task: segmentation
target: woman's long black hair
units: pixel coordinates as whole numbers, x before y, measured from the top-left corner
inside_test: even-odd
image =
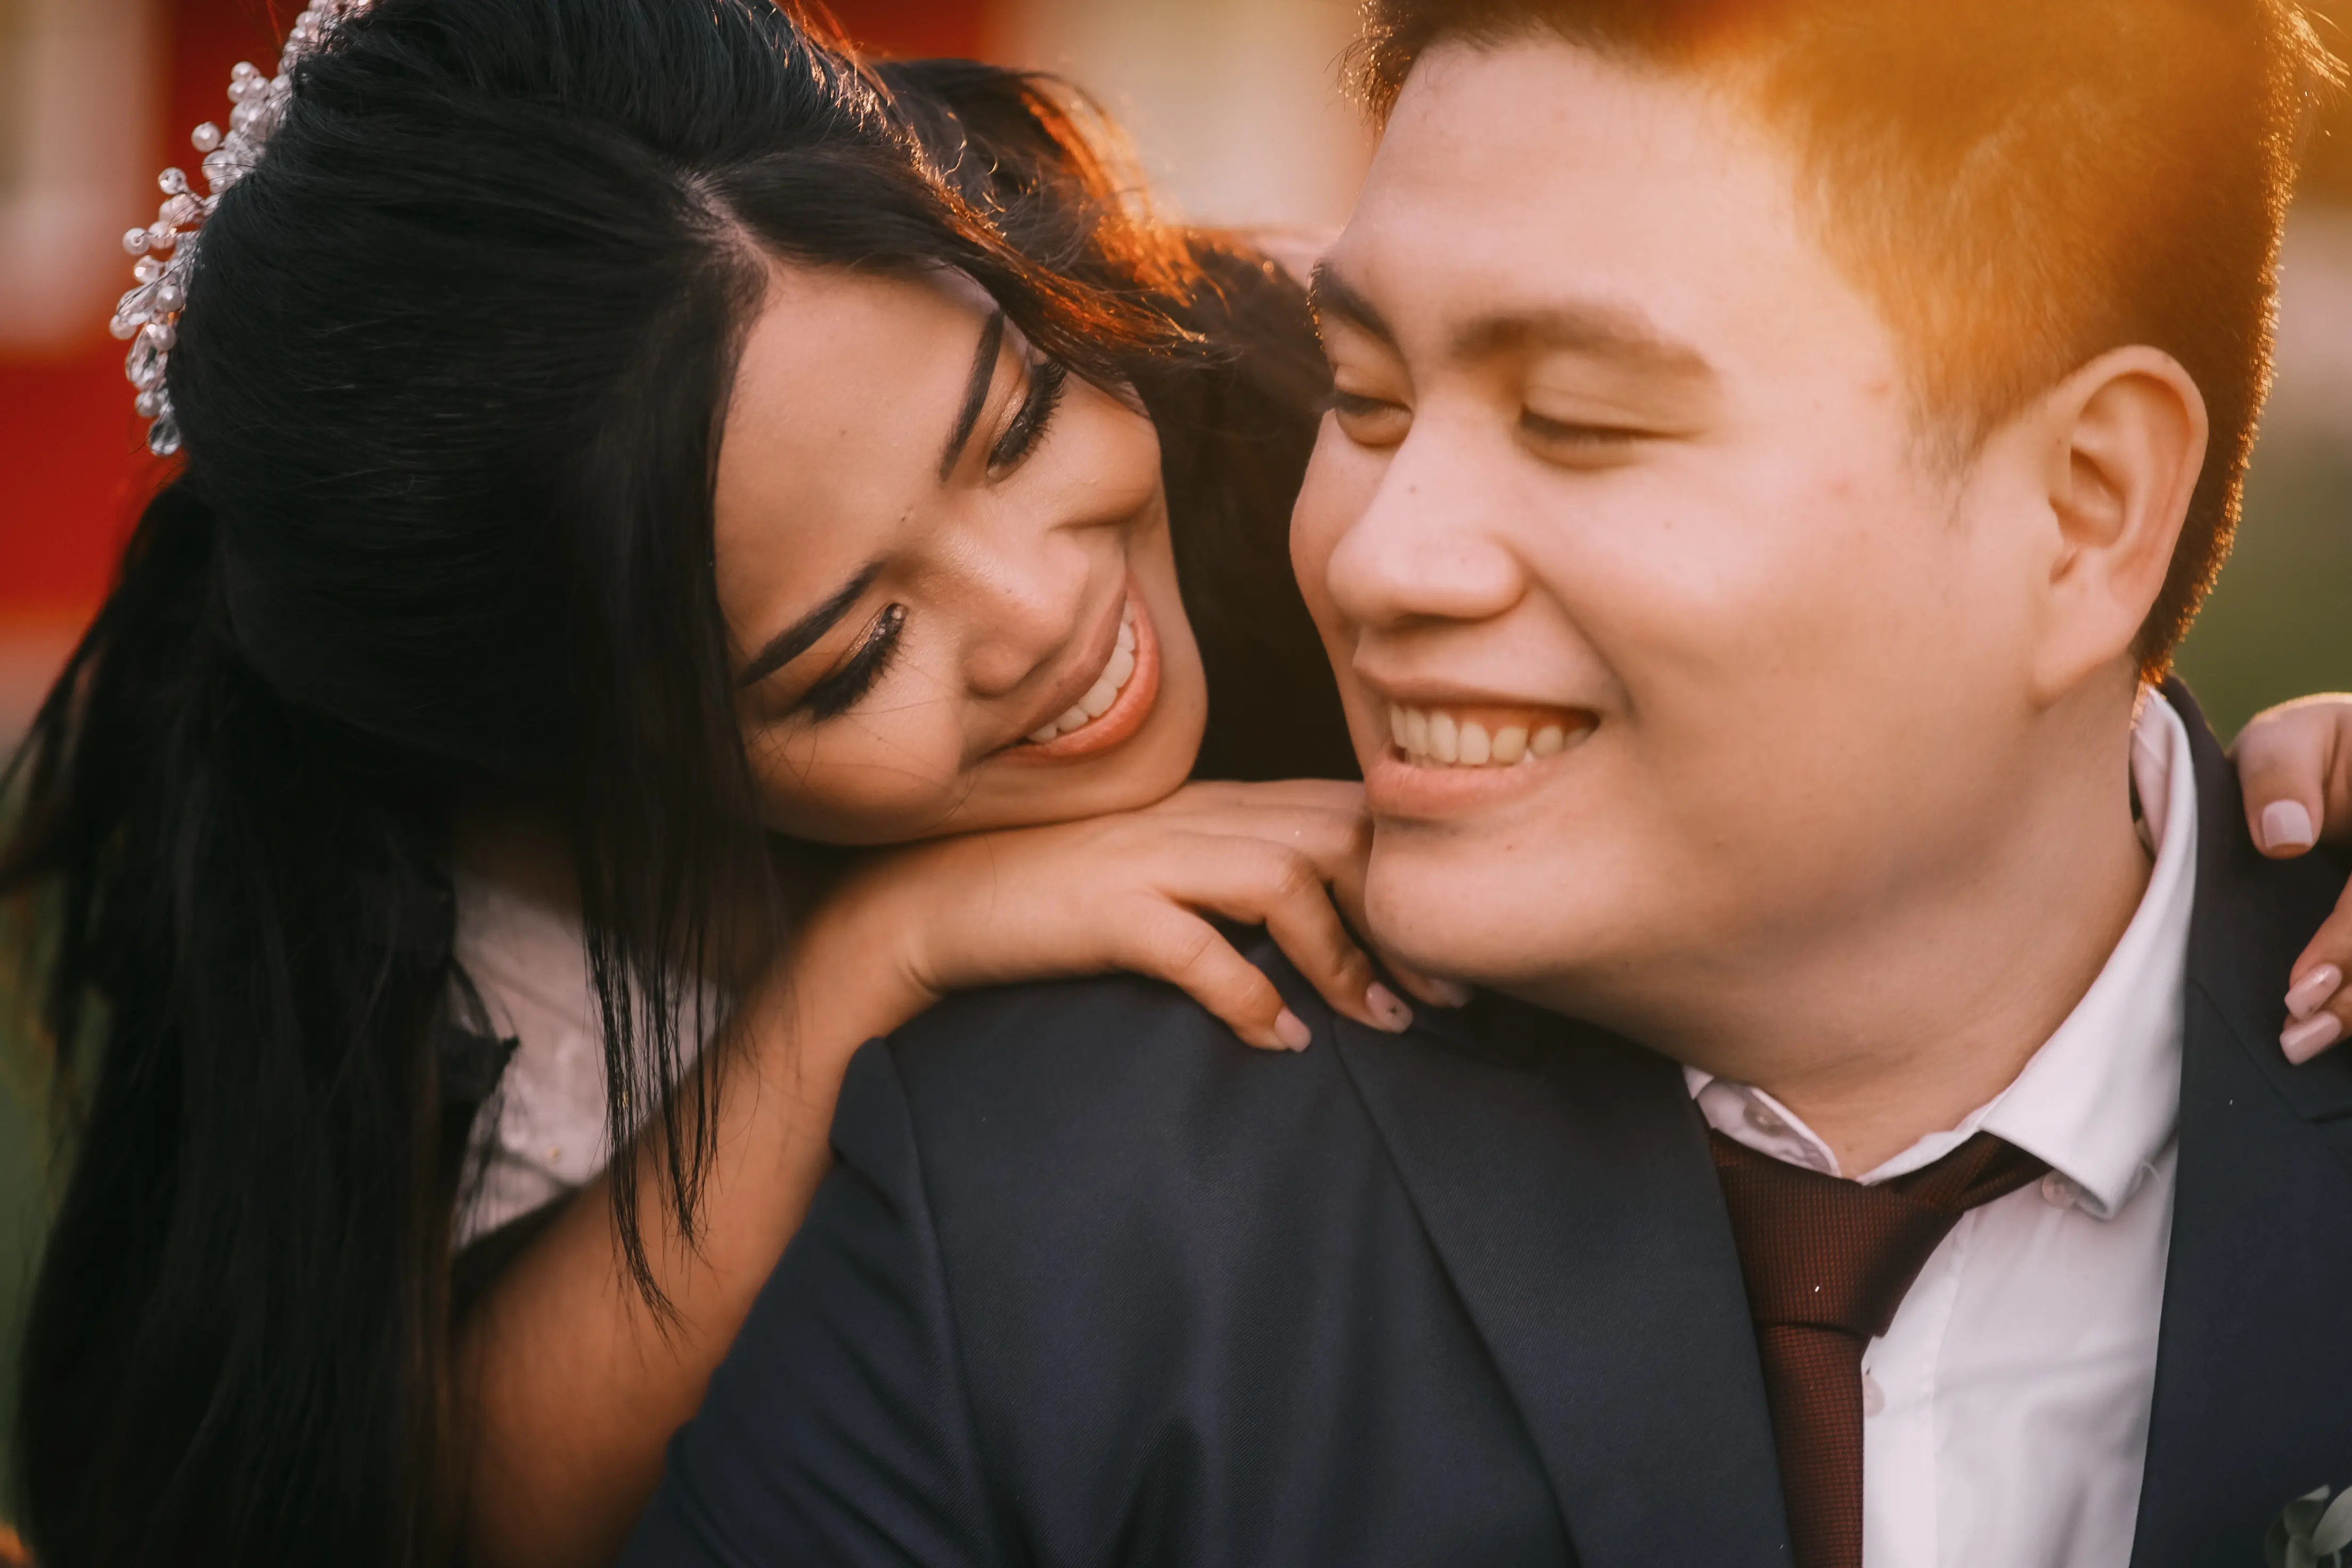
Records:
[[[1241,778],[1347,769],[1345,741],[1282,544],[1322,384],[1298,291],[1238,250],[1160,231],[1132,213],[1061,97],[1007,72],[950,63],[866,69],[780,0],[379,0],[296,71],[294,104],[262,161],[208,220],[170,374],[185,465],[145,511],[110,597],[40,713],[15,772],[20,826],[0,851],[0,891],[46,900],[46,1026],[74,1071],[77,1159],[42,1264],[25,1345],[17,1450],[26,1535],[47,1568],[159,1563],[424,1563],[449,1550],[448,1243],[467,1129],[484,1089],[453,952],[450,816],[460,802],[528,802],[569,835],[604,1024],[615,1148],[651,1115],[677,1222],[692,1237],[711,1129],[684,994],[781,921],[741,747],[711,568],[711,489],[728,386],[770,256],[831,267],[962,269],[990,290],[1031,339],[1092,379],[1136,387],[1162,427],[1181,574],[1211,670],[1210,771]],[[616,1226],[647,1289],[630,1161],[613,1164]]]

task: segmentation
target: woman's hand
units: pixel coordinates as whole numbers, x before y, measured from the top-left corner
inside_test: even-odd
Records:
[[[880,854],[829,895],[818,920],[846,923],[896,951],[908,989],[925,1004],[959,990],[1025,980],[1128,971],[1178,985],[1254,1047],[1303,1050],[1312,1036],[1267,979],[1211,923],[1213,917],[1265,928],[1336,1012],[1372,1027],[1401,1033],[1412,1017],[1342,920],[1341,908],[1359,909],[1370,826],[1360,785],[1301,780],[1279,784],[1195,784],[1143,811],[922,845]],[[1400,984],[1433,1004],[1460,1005],[1463,994],[1391,967]]]
[[[2282,859],[2301,856],[2321,841],[2338,846],[2352,844],[2352,695],[2322,695],[2303,700],[2261,715],[2246,728],[2232,751],[2242,779],[2250,830],[2264,855]],[[2343,983],[2352,965],[2352,888],[2292,969],[2283,1047],[2290,1059],[2303,1064],[2333,1047],[2352,1032],[2352,994]]]

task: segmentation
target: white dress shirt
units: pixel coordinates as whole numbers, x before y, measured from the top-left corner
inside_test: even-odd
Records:
[[[2137,915],[2089,992],[2006,1090],[1949,1131],[1928,1137],[1859,1179],[1869,1185],[1926,1167],[1981,1131],[1996,1134],[2052,1167],[2042,1182],[1965,1215],[1925,1267],[1886,1332],[1864,1352],[1864,1562],[1867,1568],[2127,1568],[2146,1457],[2172,1211],[2189,931],[2195,889],[2197,814],[2192,758],[2186,726],[2159,694],[2148,691],[2134,735],[2131,763],[2155,869]],[[1709,1125],[1755,1151],[1817,1171],[1843,1175],[1828,1146],[1769,1094],[1686,1068],[1692,1091]]]

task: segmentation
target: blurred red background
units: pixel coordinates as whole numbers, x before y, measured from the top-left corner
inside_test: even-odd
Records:
[[[36,350],[0,348],[0,472],[8,475],[6,500],[0,503],[0,626],[26,659],[45,658],[85,621],[104,594],[121,542],[166,466],[148,455],[121,368],[125,348],[106,335],[102,309],[61,343]],[[196,123],[225,118],[230,68],[239,59],[271,62],[296,0],[157,0],[158,48],[152,66],[157,94],[164,100],[149,168],[194,163],[185,138]],[[880,53],[976,56],[983,49],[991,8],[986,0],[835,0],[830,8],[850,36]],[[146,216],[135,208],[122,214],[123,228]],[[125,289],[130,286],[128,258],[120,256]]]

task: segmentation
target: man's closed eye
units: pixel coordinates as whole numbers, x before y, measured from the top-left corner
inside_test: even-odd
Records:
[[[1411,429],[1412,416],[1411,409],[1397,402],[1338,389],[1331,395],[1329,405],[1342,433],[1351,441],[1366,447],[1385,448],[1400,445]]]

